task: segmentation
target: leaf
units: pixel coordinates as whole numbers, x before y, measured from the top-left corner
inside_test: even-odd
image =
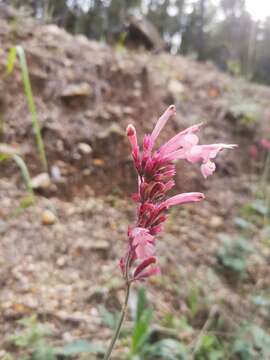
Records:
[[[144,311],[140,318],[135,324],[134,330],[132,336],[132,343],[131,350],[132,354],[134,354],[140,351],[140,350],[143,346],[148,338],[150,334],[150,322],[152,318],[152,311],[148,309],[144,309]]]
[[[104,352],[104,346],[98,343],[91,343],[85,340],[78,340],[71,343],[64,346],[65,347],[59,348],[57,349],[57,353],[58,355],[67,356],[71,356],[80,354],[84,353],[99,354],[103,354]]]
[[[269,306],[270,304],[270,300],[265,297],[261,296],[254,296],[252,299],[252,301],[255,305],[260,306]]]
[[[157,342],[149,348],[148,353],[151,357],[151,358],[156,359],[156,356],[157,357],[163,360],[187,360],[188,358],[186,349],[184,345],[178,341],[177,341],[173,339],[163,339]]]
[[[16,46],[16,50],[18,55],[21,71],[22,81],[23,81],[24,89],[27,100],[29,110],[31,114],[32,122],[32,127],[34,131],[36,139],[37,146],[40,158],[45,172],[48,172],[48,165],[46,156],[45,149],[41,133],[39,121],[33,96],[31,84],[28,69],[27,63],[24,50],[22,46]]]
[[[147,302],[145,293],[145,289],[141,286],[138,293],[137,304],[136,309],[135,324],[132,336],[131,354],[135,354],[138,353],[145,343],[150,334],[150,324],[152,317],[152,311],[149,309],[147,309]]]
[[[12,47],[9,51],[7,60],[6,71],[7,75],[8,75],[13,72],[15,62],[16,60],[16,53],[17,55],[16,47]]]
[[[140,321],[139,320],[143,313],[146,307],[147,303],[145,292],[145,288],[142,287],[139,289],[137,301],[136,316],[136,321]]]
[[[25,182],[29,193],[32,197],[34,201],[34,194],[31,183],[31,178],[27,167],[23,159],[19,156],[15,154],[11,156],[13,157],[12,158],[16,163],[20,169]]]
[[[106,325],[110,328],[114,330],[118,322],[119,318],[119,313],[115,314],[114,314],[109,311],[103,306],[99,306],[99,312],[104,323]]]
[[[249,229],[251,230],[255,228],[255,226],[253,224],[246,220],[240,217],[236,217],[234,220],[235,225],[241,229],[245,230],[249,230]]]

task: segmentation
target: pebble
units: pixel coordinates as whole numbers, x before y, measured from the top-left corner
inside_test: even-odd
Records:
[[[176,96],[178,96],[182,94],[185,90],[185,88],[184,86],[180,81],[176,80],[171,80],[169,83],[168,88],[171,93]]]
[[[46,189],[50,187],[51,183],[50,177],[49,177],[48,173],[42,173],[34,177],[31,181],[31,185],[33,189]]]
[[[42,224],[45,225],[52,225],[56,222],[57,218],[55,214],[51,211],[49,210],[45,210],[42,214]]]
[[[62,91],[61,96],[64,98],[78,96],[91,96],[93,92],[93,91],[90,85],[89,84],[84,82],[85,83],[77,84],[71,84],[67,85],[65,89]]]
[[[79,143],[78,146],[79,151],[83,154],[86,155],[90,155],[88,154],[92,153],[92,149],[90,145],[86,143]]]
[[[209,225],[213,228],[215,229],[220,228],[223,224],[223,218],[222,218],[219,216],[215,216],[211,217]]]

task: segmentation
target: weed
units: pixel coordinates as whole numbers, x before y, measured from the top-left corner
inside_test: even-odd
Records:
[[[44,171],[48,172],[48,165],[43,140],[41,134],[39,122],[35,104],[33,96],[31,84],[28,69],[27,63],[24,50],[22,46],[17,46],[11,48],[9,52],[7,64],[7,74],[12,73],[16,59],[16,55],[18,55],[24,89],[28,104],[28,107],[31,114],[32,120],[32,125],[36,140],[38,150],[41,161]]]
[[[219,248],[219,249],[216,255],[219,264],[223,269],[227,271],[232,275],[234,275],[237,279],[242,278],[246,275],[247,263],[247,259],[252,250],[252,247],[246,239],[240,237],[236,239],[231,239],[228,235],[223,234],[222,238],[223,242],[223,246]]]
[[[31,204],[34,202],[35,198],[31,183],[31,179],[27,166],[22,157],[21,157],[17,154],[14,152],[9,150],[9,147],[4,145],[3,143],[1,147],[0,145],[0,162],[5,160],[9,160],[11,159],[16,163],[20,170],[23,178],[25,182],[27,190],[29,194],[27,198],[27,204]]]

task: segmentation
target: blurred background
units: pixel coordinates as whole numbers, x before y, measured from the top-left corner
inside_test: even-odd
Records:
[[[135,204],[129,198],[136,189],[136,178],[125,130],[129,123],[135,124],[141,143],[144,133],[150,133],[159,116],[173,102],[177,107],[177,116],[170,120],[160,135],[159,144],[186,127],[204,121],[206,125],[200,133],[201,143],[236,143],[240,148],[219,154],[216,173],[205,181],[198,166],[182,162],[177,165],[176,192],[199,191],[206,194],[204,202],[172,209],[164,231],[158,238],[157,253],[162,274],[133,287],[126,322],[112,358],[118,360],[270,360],[270,194],[269,190],[270,144],[270,3],[262,0],[56,0],[1,0],[0,5],[0,266],[0,359],[15,360],[101,359],[116,323],[124,296],[123,283],[117,263],[125,250],[128,224],[133,224],[135,217]]]

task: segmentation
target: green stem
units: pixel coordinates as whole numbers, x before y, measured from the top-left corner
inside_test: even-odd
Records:
[[[120,333],[121,328],[125,317],[127,308],[130,290],[130,285],[131,285],[128,281],[126,284],[126,291],[125,298],[121,313],[120,318],[118,323],[111,341],[108,349],[104,357],[104,360],[109,360],[114,347]]]

